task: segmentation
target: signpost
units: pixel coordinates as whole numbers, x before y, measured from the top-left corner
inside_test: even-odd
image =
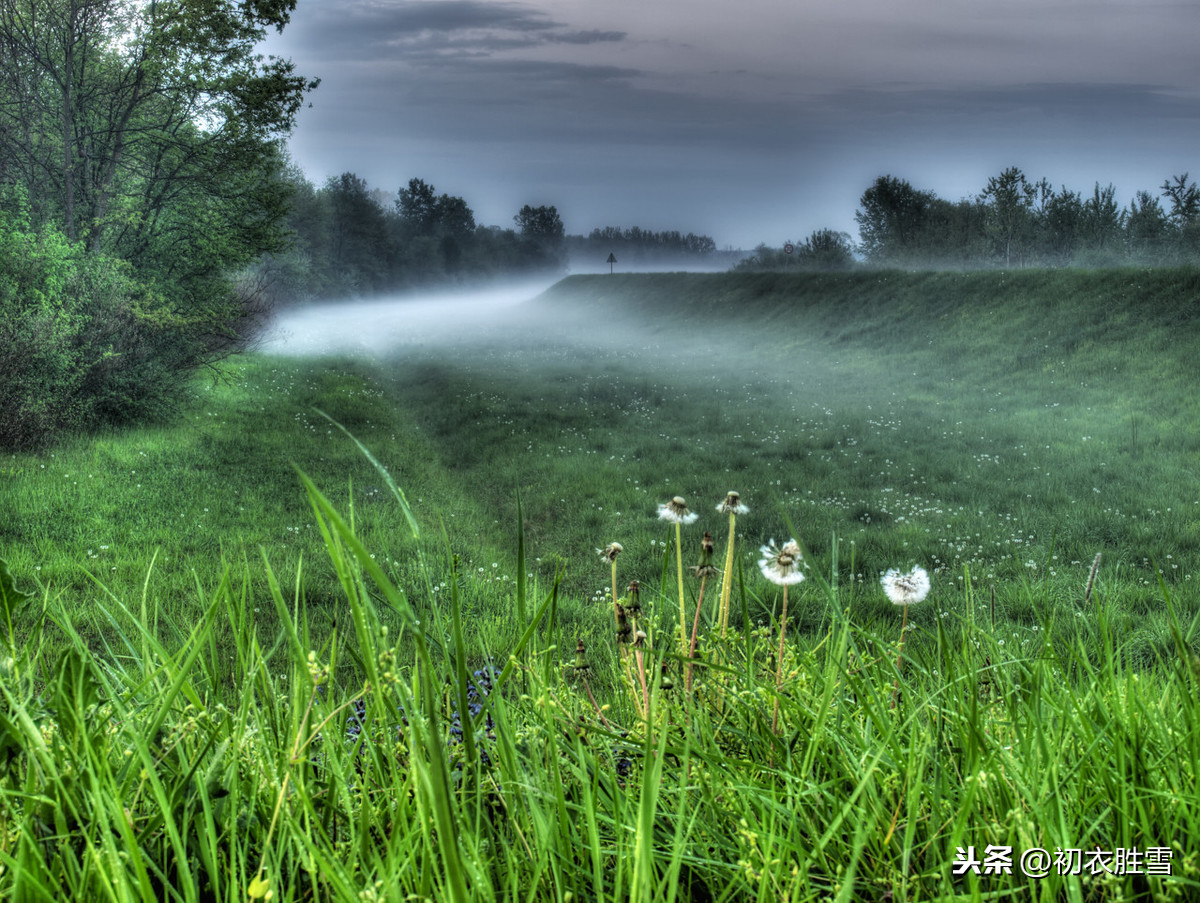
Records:
[[[613,265],[617,262],[617,258],[615,257],[614,253],[610,252],[606,262],[610,264],[610,275],[613,274]]]

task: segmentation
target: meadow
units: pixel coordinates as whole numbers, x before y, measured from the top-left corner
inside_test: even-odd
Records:
[[[0,462],[0,552],[8,641],[0,714],[0,890],[16,899],[397,899],[668,900],[1193,899],[1200,891],[1200,803],[1194,791],[1200,748],[1200,402],[1197,393],[1200,275],[1189,269],[999,273],[734,274],[572,277],[479,333],[457,323],[391,356],[298,357],[258,351],[197,382],[187,410],[163,426],[85,439]],[[781,589],[759,573],[760,545],[795,538],[802,545],[804,582],[789,588],[785,638]],[[888,568],[928,572],[930,596],[901,612],[879,585]],[[729,581],[730,630],[717,627],[723,580],[691,577],[707,530]],[[618,642],[614,601],[627,610],[638,580],[642,644]],[[731,489],[742,494],[731,567],[726,566],[729,516],[715,510]],[[657,510],[678,495],[699,518],[677,530]],[[1011,847],[1010,871],[982,866],[989,844]],[[1043,878],[1024,874],[1023,851],[1049,855]],[[695,659],[684,640],[699,610]],[[972,847],[981,865],[954,873]]]

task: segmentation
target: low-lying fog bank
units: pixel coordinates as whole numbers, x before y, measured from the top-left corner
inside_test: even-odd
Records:
[[[263,335],[259,348],[269,353],[303,356],[363,353],[380,357],[412,347],[487,340],[511,329],[520,318],[519,306],[537,296],[552,284],[552,280],[542,279],[480,289],[432,289],[367,300],[339,300],[279,311]]]

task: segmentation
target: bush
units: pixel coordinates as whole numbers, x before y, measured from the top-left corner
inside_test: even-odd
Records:
[[[42,447],[59,434],[156,416],[166,411],[183,372],[187,349],[160,298],[133,278],[128,264],[102,254],[88,253],[53,228],[31,229],[27,211],[19,203],[15,212],[0,213],[0,447],[12,449]]]

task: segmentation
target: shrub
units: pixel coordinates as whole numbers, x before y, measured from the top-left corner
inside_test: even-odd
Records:
[[[85,253],[81,244],[70,242],[53,226],[32,230],[26,208],[20,204],[0,215],[0,447],[15,449],[42,447],[59,434],[158,415],[167,410],[184,371],[187,350],[162,300],[153,291],[135,281],[127,264],[99,253]]]

